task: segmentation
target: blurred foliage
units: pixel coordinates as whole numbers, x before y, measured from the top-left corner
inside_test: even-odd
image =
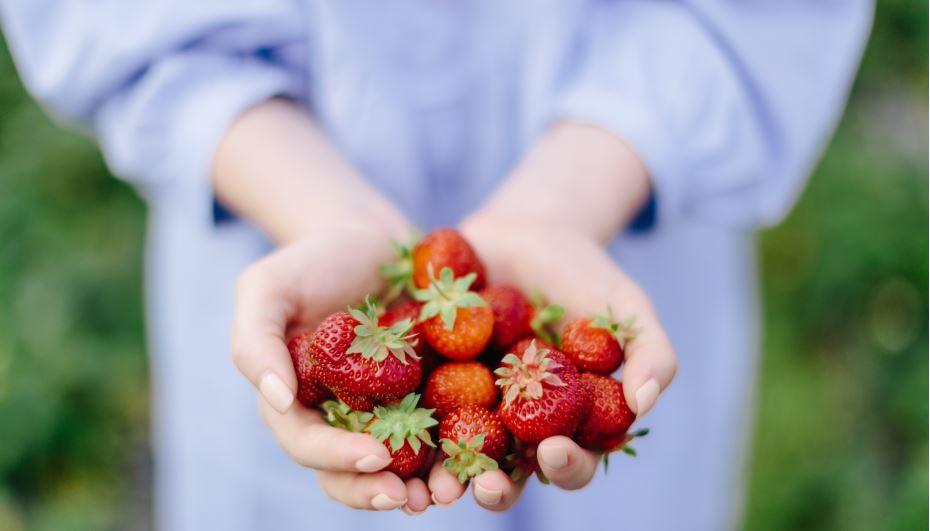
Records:
[[[883,0],[848,112],[800,202],[784,224],[761,235],[765,337],[745,528],[750,529],[928,529],[927,172],[927,3],[910,0]],[[82,136],[59,129],[25,96],[5,48],[0,53],[0,530],[148,528],[148,394],[141,293],[144,207],[134,193],[109,175],[93,144]]]
[[[760,235],[765,336],[747,512],[746,529],[778,529],[907,530],[928,529],[928,324],[927,21],[927,3],[904,0],[878,2],[875,27],[850,104],[837,133],[794,211],[783,224]]]
[[[133,499],[126,496],[142,484],[133,474],[147,474],[148,391],[141,296],[144,207],[134,193],[109,175],[91,140],[60,129],[24,93],[5,50],[0,50],[0,530],[129,528]]]

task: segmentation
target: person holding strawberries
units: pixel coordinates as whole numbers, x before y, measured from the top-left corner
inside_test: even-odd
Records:
[[[3,30],[28,89],[55,114],[93,132],[113,172],[135,184],[150,206],[148,301],[152,369],[156,525],[170,530],[245,529],[605,529],[620,522],[632,529],[726,529],[738,521],[758,338],[752,227],[777,221],[789,208],[841,112],[870,24],[871,2],[777,2],[740,5],[720,0],[507,2],[325,2],[320,0],[92,2],[2,0]],[[506,283],[528,293],[538,289],[566,309],[566,323],[611,309],[621,321],[598,328],[624,338],[623,319],[634,314],[639,335],[604,359],[592,360],[583,343],[564,354],[575,362],[611,367],[623,358],[622,388],[594,377],[565,373],[575,392],[601,393],[648,421],[654,433],[638,460],[599,475],[584,493],[568,496],[594,479],[600,456],[562,435],[543,437],[534,455],[551,486],[510,478],[500,470],[472,466],[476,449],[462,438],[476,422],[500,430],[499,419],[475,410],[446,415],[436,445],[458,465],[400,479],[421,466],[416,459],[390,472],[392,450],[419,452],[431,426],[414,399],[376,409],[373,435],[339,430],[301,402],[287,341],[384,286],[378,267],[394,259],[390,240],[405,241],[409,227],[456,227],[485,265],[465,290]],[[435,293],[420,302],[454,306],[481,328],[482,347],[495,344],[492,312],[473,310]],[[512,373],[503,377],[514,409],[500,416],[511,424],[534,391]],[[564,359],[533,343],[508,370]],[[448,345],[439,307],[434,322],[417,323],[430,344]],[[604,436],[585,445],[596,449],[632,421],[628,416],[595,426]],[[456,503],[466,490],[456,475],[471,476],[475,503]],[[382,391],[339,388],[364,404]],[[413,350],[385,352],[375,345],[369,356],[410,356]],[[419,519],[346,509],[421,513]],[[323,389],[307,389],[301,400],[322,397]],[[370,330],[378,315],[361,313]],[[496,454],[504,443],[486,441]]]

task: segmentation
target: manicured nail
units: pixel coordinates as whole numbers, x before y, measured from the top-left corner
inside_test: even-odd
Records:
[[[443,502],[437,499],[435,493],[431,493],[431,498],[434,504],[439,505],[437,506],[445,507],[450,506],[453,502],[454,501],[444,502]]]
[[[295,397],[293,391],[283,382],[279,376],[272,372],[268,372],[261,378],[259,388],[262,395],[267,402],[277,411],[282,414],[286,413],[292,405]]]
[[[380,493],[372,499],[371,503],[374,508],[378,510],[393,510],[403,506],[406,502],[406,500],[395,500],[383,493]]]
[[[411,509],[410,509],[409,505],[404,505],[401,509],[404,513],[410,516],[418,516],[424,514],[426,511],[426,509],[419,511],[415,511]]]
[[[501,501],[503,493],[502,490],[487,489],[476,482],[474,484],[474,494],[479,501],[487,505],[496,505]]]
[[[640,387],[635,394],[637,417],[642,417],[651,410],[655,403],[660,392],[660,386],[656,379],[650,379]]]
[[[355,464],[357,470],[364,473],[369,473],[378,471],[382,469],[390,463],[391,461],[372,454],[373,455],[368,455],[358,460]]]
[[[566,449],[560,446],[544,446],[538,449],[538,458],[548,467],[554,469],[560,469],[565,467],[568,462],[568,457]]]

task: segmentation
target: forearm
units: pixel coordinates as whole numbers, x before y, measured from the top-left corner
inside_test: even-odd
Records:
[[[234,212],[254,222],[278,243],[287,243],[335,224],[367,223],[384,231],[385,239],[402,235],[406,229],[404,217],[395,207],[368,184],[328,140],[305,111],[293,103],[282,100],[269,100],[242,114],[230,127],[221,141],[214,159],[213,186],[218,199]]]
[[[496,219],[512,219],[524,223],[533,223],[541,226],[550,225],[570,228],[605,243],[634,216],[646,201],[650,192],[650,182],[645,168],[632,148],[619,138],[604,130],[591,126],[563,122],[554,125],[540,140],[482,208],[479,215]]]

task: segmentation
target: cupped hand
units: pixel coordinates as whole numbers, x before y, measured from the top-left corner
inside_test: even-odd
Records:
[[[381,288],[378,266],[392,259],[389,238],[383,228],[371,225],[348,223],[325,230],[286,246],[248,267],[237,281],[232,346],[233,360],[238,369],[259,391],[259,408],[262,418],[281,446],[296,463],[314,470],[323,490],[333,499],[355,509],[390,510],[402,507],[407,511],[422,512],[430,504],[430,493],[422,479],[402,481],[397,475],[381,470],[390,463],[390,453],[384,445],[367,434],[353,433],[328,426],[319,411],[307,408],[294,400],[297,383],[286,340],[297,332],[314,327],[328,315]]]
[[[641,333],[626,348],[622,379],[626,401],[639,418],[652,409],[661,392],[671,383],[677,369],[675,352],[659,321],[650,299],[617,265],[597,241],[558,224],[525,223],[515,219],[477,215],[465,221],[460,229],[485,262],[489,277],[495,282],[512,284],[529,293],[539,289],[552,301],[564,306],[569,317],[601,312],[609,304],[620,319],[634,314]],[[598,455],[582,448],[567,437],[557,436],[544,441],[536,448],[540,469],[554,485],[567,490],[579,489],[588,484],[597,470]],[[487,509],[497,511],[509,509],[519,498],[524,483],[514,483],[500,470],[486,472],[472,480],[474,497],[477,503]],[[458,484],[452,476],[440,468],[435,468],[428,481],[436,502],[451,502],[463,494],[466,487]],[[436,500],[440,492],[448,498]]]

